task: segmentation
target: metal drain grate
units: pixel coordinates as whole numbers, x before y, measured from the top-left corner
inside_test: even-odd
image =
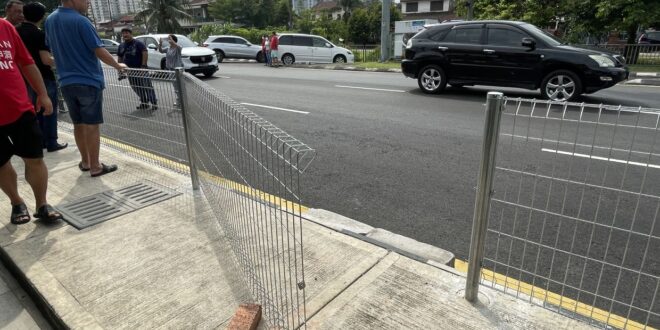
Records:
[[[57,209],[65,218],[68,223],[80,230],[108,220],[166,200],[181,194],[175,190],[164,187],[149,181],[143,181],[115,190],[107,191],[79,199],[79,200],[66,204],[57,207]]]

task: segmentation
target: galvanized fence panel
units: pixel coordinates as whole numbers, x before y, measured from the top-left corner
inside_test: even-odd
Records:
[[[583,45],[578,45],[578,46],[597,50],[600,49],[615,53],[624,57],[625,59],[625,64],[634,65],[656,65],[660,66],[660,45],[654,44],[600,44],[592,45],[587,44]]]
[[[193,188],[198,182],[231,245],[238,263],[246,275],[246,284],[253,293],[253,298],[262,305],[264,317],[272,328],[304,328],[306,319],[300,181],[300,177],[314,157],[314,150],[191,75],[180,72],[132,69],[122,74],[112,68],[104,67],[106,85],[103,101],[102,143],[106,146],[169,169],[193,176]],[[60,129],[72,131],[73,127],[67,114],[62,114]]]
[[[265,316],[271,326],[279,328],[298,328],[305,325],[305,281],[303,269],[303,246],[301,208],[300,177],[315,155],[311,148],[192,76],[187,74],[183,79],[185,100],[184,107],[191,135],[191,149],[193,153],[193,162],[198,170],[201,187],[216,212],[220,224],[226,233],[239,263],[247,276],[247,281],[257,301],[262,304]]]
[[[658,143],[660,110],[516,99],[506,99],[501,119],[496,162],[481,275],[482,283],[599,326],[640,329],[649,326],[660,327],[660,303],[657,298],[660,286],[660,226],[656,226],[660,207],[660,147]]]
[[[122,150],[129,148],[132,155],[136,156],[145,161],[182,173],[188,173],[188,162],[186,154],[185,136],[182,123],[182,115],[174,88],[175,76],[173,71],[163,71],[132,69],[121,75],[115,68],[103,66],[106,87],[103,92],[103,108],[102,143],[107,147]],[[73,131],[69,114],[61,114],[60,119],[60,125],[64,130]]]
[[[376,62],[380,61],[380,57],[381,49],[379,44],[377,45],[354,45],[349,48],[355,57],[355,62]]]

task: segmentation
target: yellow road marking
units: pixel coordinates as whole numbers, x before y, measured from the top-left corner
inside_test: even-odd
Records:
[[[300,214],[309,210],[309,208],[298,204],[248,186],[198,170],[199,174],[207,179],[212,181],[226,188],[238,191],[249,196],[260,199],[265,202],[276,205],[285,210],[296,214]],[[163,164],[168,167],[181,171],[185,173],[189,173],[189,166],[154,154],[135,147],[109,138],[101,137],[102,142],[111,145],[127,152],[148,158]]]
[[[656,330],[653,328],[639,323],[594,307],[543,289],[524,282],[519,281],[489,270],[482,269],[481,274],[482,279],[489,282],[497,284],[547,302],[551,304],[584,316],[620,329],[643,329]],[[459,271],[467,273],[468,267],[468,263],[459,259],[455,259],[454,268]]]

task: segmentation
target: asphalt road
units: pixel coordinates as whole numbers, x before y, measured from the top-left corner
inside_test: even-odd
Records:
[[[450,88],[442,95],[426,95],[419,92],[416,81],[398,74],[267,67],[255,63],[224,64],[214,77],[204,82],[315,149],[318,155],[301,179],[304,206],[324,209],[452,251],[460,259],[467,259],[468,255],[484,117],[484,104],[488,90],[502,91],[509,97],[535,98],[540,96],[536,91],[480,87]],[[656,127],[658,115],[638,116],[623,112],[536,107],[533,116],[565,120],[524,119],[532,110],[524,103],[518,116],[505,115],[501,136],[510,138],[501,150],[500,167],[495,182],[496,193],[490,228],[508,235],[490,235],[487,247],[491,269],[575,298],[627,316],[627,307],[589,293],[590,291],[625,302],[635,293],[638,297],[635,305],[646,309],[658,291],[657,275],[660,268],[660,228],[655,228],[654,203],[658,201],[650,197],[636,204],[638,197],[615,193],[620,189],[637,191],[650,196],[660,196],[659,147],[653,130],[636,133],[621,124]],[[173,102],[170,84],[155,83],[162,108],[156,112],[134,110],[137,101],[124,81],[120,87],[113,82],[105,96],[113,105],[105,111],[117,124],[104,127],[106,134],[115,135],[171,158],[185,159],[179,113],[167,108]],[[660,87],[617,86],[582,98],[583,102],[641,107],[660,108]],[[641,268],[644,274],[638,282],[634,277],[623,285],[595,287],[595,283],[616,283],[618,277],[628,278],[630,274],[615,266],[622,264],[631,269]],[[588,153],[609,159],[628,160],[653,166],[625,166],[615,161],[584,159]],[[621,127],[581,124],[578,131],[574,122],[581,114],[584,120],[617,123]],[[574,182],[585,182],[592,186],[581,194],[568,193]],[[643,322],[646,316],[633,310],[630,317]],[[594,260],[605,260],[607,264],[585,261],[580,254]],[[660,319],[653,315],[648,322],[658,325]],[[575,219],[593,219],[594,226]],[[517,105],[510,103],[506,108],[514,112]],[[502,267],[498,262],[512,264],[515,268]],[[570,288],[557,284],[568,281]],[[657,301],[653,311],[660,312]],[[207,134],[214,129],[209,124]],[[549,249],[538,245],[557,247]]]

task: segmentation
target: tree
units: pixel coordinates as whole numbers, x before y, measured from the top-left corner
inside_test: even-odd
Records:
[[[363,4],[361,0],[339,0],[339,4],[344,11],[344,16],[343,14],[344,21],[348,21],[350,18],[354,9],[359,7]]]
[[[370,16],[367,10],[363,8],[359,8],[354,11],[348,20],[349,39],[355,43],[366,44],[372,41],[373,32],[370,26]]]
[[[144,2],[145,8],[136,15],[135,19],[145,24],[148,30],[160,33],[174,33],[182,31],[179,20],[193,18],[184,10],[187,8],[188,4],[187,0],[145,0]]]

